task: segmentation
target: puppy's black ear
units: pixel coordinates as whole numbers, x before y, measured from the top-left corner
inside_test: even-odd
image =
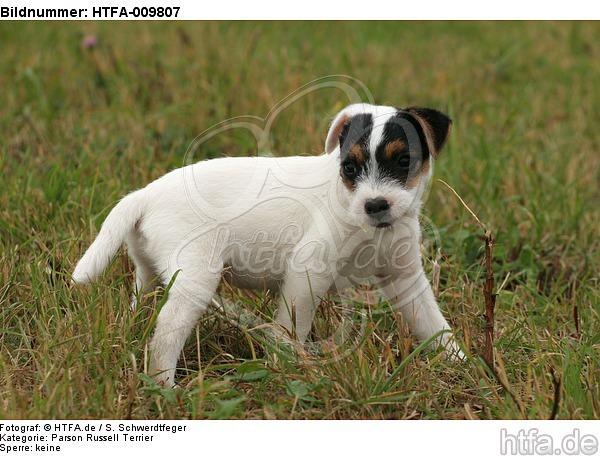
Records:
[[[425,133],[432,146],[434,156],[437,157],[446,143],[450,134],[452,127],[452,120],[446,115],[441,112],[430,108],[411,107],[403,109],[417,118],[425,131]]]

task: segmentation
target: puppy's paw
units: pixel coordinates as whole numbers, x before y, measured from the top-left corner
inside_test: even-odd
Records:
[[[152,382],[159,386],[163,388],[171,388],[175,387],[174,377],[175,371],[174,369],[170,370],[161,369],[151,365],[151,367],[149,370],[148,375]]]
[[[298,354],[303,354],[305,353],[303,345],[297,340],[293,336],[285,327],[275,322],[264,325],[262,334],[265,336],[269,343],[276,347],[279,351]]]
[[[460,362],[466,360],[467,356],[465,354],[454,340],[449,340],[445,345],[444,359],[448,360],[452,362]]]

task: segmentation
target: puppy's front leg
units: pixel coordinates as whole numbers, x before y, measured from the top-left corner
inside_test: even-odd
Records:
[[[419,342],[423,342],[440,332],[444,331],[435,341],[430,348],[435,348],[441,345],[445,348],[447,358],[457,360],[464,359],[464,354],[453,339],[450,327],[440,310],[437,304],[429,282],[422,269],[421,269],[412,276],[398,278],[388,285],[382,288],[392,308],[400,311],[406,323]]]
[[[275,318],[276,323],[280,325],[284,328],[302,344],[304,343],[311,329],[313,319],[321,297],[325,295],[329,288],[329,283],[322,279],[318,278],[313,278],[309,279],[307,276],[293,275],[289,275],[285,280],[280,293],[278,308]]]

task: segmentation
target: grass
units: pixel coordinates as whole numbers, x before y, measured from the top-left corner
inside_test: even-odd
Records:
[[[427,418],[506,419],[523,418],[600,419],[599,231],[600,117],[600,25],[586,22],[320,23],[52,23],[6,23],[1,26],[0,135],[0,418],[82,418]],[[333,74],[349,75],[363,82],[380,104],[427,105],[452,113],[455,123],[451,141],[437,163],[435,176],[449,183],[495,234],[494,275],[498,294],[496,313],[496,376],[478,356],[483,347],[484,273],[482,232],[447,187],[434,180],[424,213],[426,271],[433,275],[434,259],[439,265],[439,303],[471,355],[466,363],[454,366],[437,355],[420,355],[400,318],[381,311],[380,299],[367,288],[328,298],[320,308],[313,332],[325,336],[343,317],[340,307],[351,304],[360,310],[362,338],[333,348],[329,358],[284,354],[217,311],[203,319],[185,348],[178,391],[159,388],[144,375],[146,348],[161,295],[149,296],[134,314],[127,308],[133,273],[126,256],[119,256],[98,283],[85,289],[68,286],[69,273],[118,198],[183,164],[188,145],[202,130],[232,116],[265,115],[283,98],[310,80]],[[347,103],[341,91],[331,88],[312,93],[289,106],[274,122],[270,145],[278,154],[321,153],[329,117]],[[196,158],[257,154],[251,136],[233,132],[217,137],[196,153]],[[223,288],[223,298],[248,312],[273,312],[269,297]],[[98,36],[98,47],[84,50],[79,44],[88,33]]]

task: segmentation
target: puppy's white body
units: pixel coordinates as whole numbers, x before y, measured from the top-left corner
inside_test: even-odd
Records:
[[[393,307],[399,310],[420,341],[450,328],[440,312],[421,266],[419,216],[422,195],[431,172],[431,166],[423,167],[421,177],[416,184],[403,186],[377,175],[374,151],[371,167],[364,163],[364,177],[356,178],[350,191],[347,176],[340,178],[340,162],[348,159],[336,141],[342,127],[357,113],[370,112],[369,147],[373,150],[384,140],[383,125],[397,112],[393,108],[353,105],[340,113],[331,128],[326,148],[329,153],[318,156],[227,158],[205,161],[173,171],[123,199],[108,216],[98,237],[77,265],[73,275],[74,281],[82,283],[96,279],[124,241],[136,266],[136,290],[145,292],[157,276],[160,283],[167,284],[176,276],[167,301],[159,315],[152,344],[151,369],[164,384],[172,384],[177,360],[186,338],[210,302],[223,274],[235,285],[247,288],[270,289],[280,293],[276,321],[301,342],[306,341],[319,299],[329,291],[340,290],[367,280],[373,281],[381,287]],[[388,203],[384,211],[385,221],[378,225],[381,214],[365,214],[365,203],[383,198]],[[437,341],[453,353],[460,353],[446,332]]]

